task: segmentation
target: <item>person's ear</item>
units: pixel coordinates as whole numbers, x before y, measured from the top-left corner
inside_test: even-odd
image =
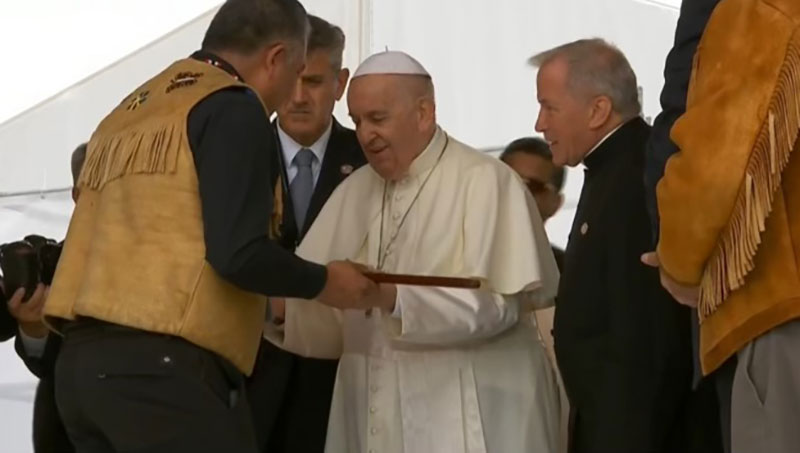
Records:
[[[282,42],[279,42],[263,49],[261,57],[262,65],[270,76],[280,67],[289,63],[287,61],[289,54],[286,44]]]
[[[603,96],[598,96],[593,99],[590,105],[589,118],[589,127],[592,129],[598,129],[604,126],[610,119],[613,113],[613,103],[609,97],[602,95]]]
[[[428,130],[435,122],[435,115],[436,109],[435,102],[429,97],[425,96],[417,100],[417,109],[418,121],[420,130]]]
[[[343,68],[338,72],[337,77],[337,87],[336,91],[335,96],[336,101],[340,101],[345,92],[350,75],[349,69]]]

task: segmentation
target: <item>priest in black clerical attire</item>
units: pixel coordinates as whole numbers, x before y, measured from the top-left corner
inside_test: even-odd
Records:
[[[78,452],[258,452],[251,415],[244,392],[244,377],[253,371],[265,319],[267,297],[312,298],[338,308],[364,309],[377,288],[351,263],[336,261],[322,265],[303,260],[280,246],[284,186],[278,161],[276,135],[267,118],[288,99],[303,68],[309,27],[306,12],[297,0],[227,0],[210,23],[201,51],[174,63],[133,91],[100,123],[89,142],[85,163],[77,184],[80,193],[44,311],[46,322],[65,337],[55,365],[56,399],[69,436]]]
[[[643,181],[645,144],[651,128],[642,120],[635,74],[621,51],[598,39],[576,41],[536,55],[530,62],[539,69],[537,78],[538,98],[541,108],[536,126],[550,144],[556,164],[575,166],[582,163],[586,166],[584,185],[570,235],[558,297],[554,331],[556,354],[571,408],[569,434],[569,453],[651,453],[685,451],[684,412],[691,385],[691,358],[688,309],[675,303],[661,286],[658,273],[641,262],[641,255],[651,247],[651,226],[646,207]]]

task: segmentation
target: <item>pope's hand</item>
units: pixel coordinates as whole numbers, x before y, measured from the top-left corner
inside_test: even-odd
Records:
[[[16,320],[22,332],[31,337],[36,338],[45,338],[48,334],[48,330],[42,321],[42,314],[47,295],[48,289],[40,283],[31,297],[28,301],[22,302],[26,292],[24,288],[19,288],[7,302],[9,312]]]
[[[327,281],[322,291],[315,299],[322,303],[335,308],[346,309],[366,309],[370,308],[369,296],[374,295],[378,290],[378,285],[364,276],[361,269],[364,267],[345,261],[332,261],[327,266]]]
[[[677,302],[684,305],[696,308],[698,304],[699,296],[699,286],[689,286],[681,285],[666,274],[661,267],[659,258],[656,252],[650,252],[645,254],[641,258],[642,262],[647,265],[659,269],[660,273],[660,278],[662,286],[668,291]]]

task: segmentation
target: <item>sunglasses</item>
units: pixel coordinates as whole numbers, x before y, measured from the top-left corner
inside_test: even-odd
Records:
[[[544,193],[549,191],[553,191],[553,187],[552,184],[540,181],[533,179],[528,179],[524,181],[529,190],[533,194],[539,194]]]

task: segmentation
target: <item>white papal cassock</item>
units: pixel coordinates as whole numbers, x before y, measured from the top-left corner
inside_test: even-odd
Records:
[[[558,396],[553,373],[529,311],[550,304],[556,292],[558,272],[536,205],[516,175],[501,162],[455,141],[439,129],[425,151],[413,162],[408,177],[396,183],[386,182],[367,165],[350,176],[332,195],[298,249],[299,256],[321,263],[337,259],[348,259],[377,267],[381,240],[386,255],[382,272],[481,278],[483,286],[478,290],[399,286],[396,313],[349,311],[339,312],[312,301],[288,300],[283,331],[267,326],[267,337],[286,349],[305,356],[341,359],[331,408],[326,453],[553,453],[557,450],[559,417]]]

